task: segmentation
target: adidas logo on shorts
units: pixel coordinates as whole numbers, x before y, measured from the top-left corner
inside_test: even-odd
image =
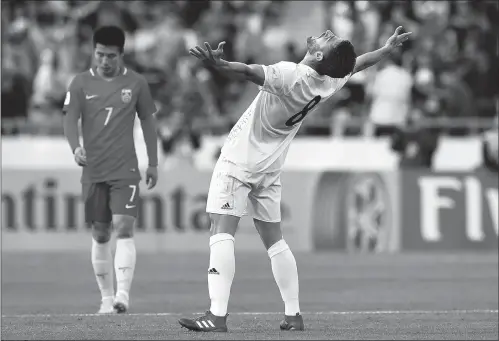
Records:
[[[231,209],[231,208],[228,202],[224,204],[221,208],[222,209]]]
[[[208,270],[208,274],[213,274],[217,275],[221,274],[214,268],[212,268]]]

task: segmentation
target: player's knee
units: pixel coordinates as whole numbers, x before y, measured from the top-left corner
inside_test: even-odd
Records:
[[[114,215],[113,218],[113,223],[114,227],[116,230],[118,239],[123,239],[132,238],[133,236],[133,229],[135,221],[135,218],[131,216],[119,215]]]
[[[103,244],[101,243],[106,243],[110,240],[111,234],[111,232],[110,223],[104,223],[94,222],[92,225],[92,235],[94,240],[98,243]]]
[[[281,241],[283,241],[282,235],[280,235],[274,234],[276,235],[272,235],[262,236],[262,240],[265,247],[268,250],[274,245]]]
[[[254,223],[257,230],[266,249],[268,250],[275,244],[283,239],[281,227],[279,222],[267,222],[256,219],[254,219]]]
[[[280,239],[280,240],[270,246],[267,250],[269,258],[272,258],[278,254],[290,249],[288,245],[284,239]]]
[[[240,218],[235,216],[215,214],[210,214],[211,228],[210,226],[211,236],[218,234],[223,233],[231,234],[229,235],[235,236]]]

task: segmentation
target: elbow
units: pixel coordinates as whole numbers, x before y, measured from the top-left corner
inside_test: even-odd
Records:
[[[259,86],[263,86],[264,85],[265,75],[263,69],[260,65],[253,64],[251,65],[246,65],[244,72],[245,78],[249,81],[250,81]]]
[[[140,120],[142,125],[144,126],[147,125],[155,126],[156,119],[155,118],[154,114],[149,114],[151,115],[147,115],[144,117],[139,117]]]
[[[141,120],[141,124],[144,135],[144,136],[155,135],[156,135],[156,120],[154,116],[152,115],[148,115],[148,116],[142,119]]]

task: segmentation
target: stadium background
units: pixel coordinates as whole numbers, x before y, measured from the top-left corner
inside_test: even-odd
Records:
[[[91,322],[109,329],[88,331],[70,313],[92,313],[98,302],[90,261],[90,233],[83,227],[79,173],[62,133],[62,103],[71,77],[91,66],[92,30],[103,24],[119,24],[127,33],[125,63],[146,76],[160,110],[157,114],[160,152],[160,182],[153,192],[144,189],[136,235],[139,253],[133,307],[135,313],[191,312],[204,310],[207,299],[204,271],[208,249],[208,225],[204,207],[211,171],[227,132],[256,94],[257,86],[228,80],[204,69],[188,53],[186,48],[199,43],[226,40],[226,59],[245,62],[269,64],[282,60],[299,62],[305,51],[305,38],[328,29],[353,41],[358,55],[381,46],[399,24],[413,33],[414,39],[385,61],[353,77],[324,110],[309,116],[290,150],[283,178],[283,235],[297,255],[302,281],[302,300],[305,311],[436,310],[468,309],[462,320],[434,315],[399,315],[380,320],[389,330],[379,327],[351,334],[335,330],[319,330],[326,321],[318,314],[312,323],[310,338],[410,337],[425,329],[427,337],[480,337],[497,339],[498,187],[497,119],[499,108],[497,27],[499,8],[493,1],[45,1],[2,1],[2,328],[3,338],[52,338],[79,335],[98,338],[139,337],[180,338],[173,324],[162,333],[156,317],[132,316],[123,328],[138,334],[125,334],[111,321]],[[233,295],[233,311],[273,312],[282,308],[277,291],[262,295],[262,289],[273,285],[270,270],[261,264],[266,256],[249,218],[243,220],[237,240],[238,266]],[[251,329],[232,337],[278,338],[269,324],[260,335]],[[139,124],[135,136],[141,166],[147,162]],[[356,327],[339,315],[334,317],[345,331]],[[235,314],[234,319],[243,326],[254,317]],[[487,309],[496,312],[484,317],[473,309]],[[404,318],[417,324],[400,327]],[[369,324],[369,316],[354,323]],[[38,314],[61,314],[53,318]]]

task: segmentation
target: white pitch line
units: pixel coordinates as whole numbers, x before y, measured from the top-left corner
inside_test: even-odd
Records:
[[[396,310],[374,311],[334,311],[312,312],[302,312],[302,315],[381,315],[415,314],[421,314],[425,315],[430,314],[498,314],[499,310],[481,309],[477,309],[475,310]],[[31,314],[9,315],[2,315],[2,318],[40,318],[63,317],[91,317],[114,316],[153,316],[157,317],[162,316],[198,315],[204,314],[204,312],[199,312],[197,313],[132,313],[120,315],[114,314],[98,314],[94,313],[84,314]],[[247,315],[251,316],[268,315],[282,315],[282,312],[234,312],[229,315]]]

